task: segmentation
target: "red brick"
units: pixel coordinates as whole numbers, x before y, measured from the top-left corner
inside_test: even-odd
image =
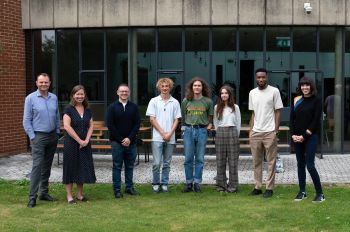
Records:
[[[9,155],[21,153],[27,151],[27,139],[22,126],[23,104],[27,88],[26,73],[26,62],[25,57],[26,53],[30,57],[30,50],[26,50],[26,46],[30,45],[30,41],[25,41],[25,34],[21,27],[21,0],[5,0],[1,2],[0,13],[0,26],[1,30],[0,35],[1,46],[0,57],[0,120],[0,155]]]

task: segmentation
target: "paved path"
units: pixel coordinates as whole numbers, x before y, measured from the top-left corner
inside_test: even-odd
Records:
[[[316,158],[316,165],[319,172],[322,183],[327,183],[346,184],[350,183],[350,155],[324,155],[322,159]],[[0,157],[0,178],[8,180],[17,180],[25,178],[27,174],[31,171],[32,160],[30,154],[22,154],[8,157]],[[296,160],[294,155],[282,155],[283,164],[284,168],[284,172],[276,174],[276,184],[297,184]],[[111,155],[94,155],[94,161],[97,181],[103,183],[111,183],[112,179],[111,175],[112,169],[112,164]],[[254,184],[253,175],[252,160],[251,156],[241,156],[239,160],[239,182],[243,184]],[[183,166],[184,158],[180,155],[175,155],[171,164],[170,183],[178,184],[184,182],[185,175]],[[135,167],[134,176],[135,183],[151,183],[152,179],[152,167],[151,163],[145,163],[141,155],[140,164]],[[216,168],[215,156],[206,156],[203,177],[203,184],[215,184]],[[57,166],[57,157],[55,157],[50,180],[52,182],[61,182],[62,178],[62,164]],[[264,166],[264,177],[266,177],[267,163]],[[311,184],[311,179],[308,175],[307,182]],[[152,156],[150,160],[152,163]]]

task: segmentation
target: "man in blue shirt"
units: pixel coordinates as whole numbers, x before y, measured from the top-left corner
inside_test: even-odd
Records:
[[[28,207],[32,208],[36,206],[36,199],[40,186],[40,193],[39,200],[51,201],[55,200],[48,193],[48,183],[51,171],[51,167],[57,144],[58,139],[58,135],[60,131],[60,125],[57,96],[49,92],[49,88],[51,83],[48,74],[42,73],[37,76],[36,85],[38,90],[28,95],[25,100],[23,120],[23,127],[29,138],[32,150],[33,164],[30,181],[30,189]]]
[[[136,138],[140,125],[140,117],[137,105],[128,100],[130,93],[129,87],[125,84],[120,84],[117,90],[118,100],[113,103],[108,107],[107,114],[107,123],[112,149],[113,167],[112,171],[113,187],[115,197],[120,198],[123,196],[121,192],[121,173],[123,162],[125,166],[125,193],[132,195],[140,195],[134,188],[133,183],[133,171],[136,158]]]

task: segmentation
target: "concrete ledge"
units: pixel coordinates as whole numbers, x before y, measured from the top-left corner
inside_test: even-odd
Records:
[[[128,26],[129,24],[129,5],[128,1],[122,0],[105,0],[104,3],[104,9],[103,7],[104,15],[103,13],[104,21],[104,26]]]
[[[77,27],[78,25],[78,4],[77,0],[58,0],[60,1],[55,0],[54,3],[54,25],[56,28],[73,27]]]
[[[181,0],[157,0],[157,4],[156,23],[158,25],[182,25],[183,23],[183,1]]]
[[[155,0],[129,0],[129,12],[130,18],[129,25],[132,26],[154,26],[155,24],[156,13],[155,10]]]
[[[30,24],[31,28],[52,28],[54,27],[53,20],[54,13],[53,8],[54,10],[53,0],[48,0],[44,1],[40,0],[31,0],[30,3]]]
[[[209,25],[211,24],[210,5],[210,0],[185,0],[184,3],[184,7],[183,11],[184,17],[184,25]]]
[[[81,27],[101,27],[103,26],[102,19],[103,11],[102,13],[103,5],[103,0],[79,0],[78,9],[78,26]]]

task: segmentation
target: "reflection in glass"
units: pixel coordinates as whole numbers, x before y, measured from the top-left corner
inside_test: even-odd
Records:
[[[316,28],[301,28],[297,27],[299,28],[293,28],[293,65],[292,69],[315,69],[316,67],[316,63],[317,41],[317,35]]]
[[[242,115],[242,124],[249,124],[248,98],[248,94],[250,90],[256,87],[255,76],[255,70],[258,68],[263,67],[264,63],[263,48],[263,28],[239,28],[239,50],[240,48],[239,56],[240,60],[240,64],[239,99],[239,105],[241,109]]]
[[[117,99],[116,93],[116,89],[119,84],[124,83],[128,83],[128,34],[127,30],[108,30],[106,35],[107,37],[107,105],[111,104],[111,103]]]
[[[65,106],[69,103],[70,99],[70,93],[72,89],[75,85],[79,84],[79,50],[78,41],[79,35],[77,30],[57,30],[57,47],[58,67],[57,71],[59,79],[58,86],[58,97],[60,104],[60,112],[62,113]]]
[[[98,73],[92,72],[86,72],[81,74],[81,84],[85,87],[89,101],[103,101],[104,99],[103,93],[104,87],[104,81],[103,72]]]
[[[266,57],[266,66],[268,70],[286,70],[290,69],[290,32],[290,28],[281,28],[275,27],[277,28],[267,28],[266,35],[266,48],[267,52]]]
[[[174,28],[167,28],[163,29],[159,29],[158,36],[158,46],[159,50],[158,59],[158,70],[176,70],[179,72],[175,72],[166,74],[158,73],[160,77],[168,76],[172,79],[174,83],[174,87],[171,93],[173,97],[174,97],[181,103],[183,96],[182,97],[184,88],[183,83],[183,66],[182,43],[182,29]],[[157,91],[154,82],[154,91]]]
[[[336,91],[335,76],[336,75],[335,70],[335,32],[334,28],[320,28],[320,40],[319,42],[320,46],[319,50],[320,50],[319,56],[320,64],[319,63],[320,68],[323,72],[324,76],[324,94],[323,99],[325,107],[324,106],[325,119],[323,124],[326,141],[326,146],[323,147],[326,152],[337,152],[340,148],[340,141],[338,141],[340,137],[341,132],[340,130],[341,120],[336,120],[338,114],[339,116],[341,111],[340,95],[338,96],[338,91]]]
[[[343,126],[344,130],[344,146],[343,144],[344,153],[349,153],[350,151],[350,30],[346,30],[345,33],[345,53],[344,60],[345,58],[344,77],[345,75],[343,94],[344,92],[344,115],[343,113],[344,122]]]
[[[170,29],[166,28],[168,29],[159,29],[158,37],[159,57],[159,62],[158,66],[160,70],[182,70],[183,68],[182,51],[182,30],[180,29]]]
[[[230,85],[234,90],[235,95],[237,91],[237,70],[236,47],[236,29],[217,28],[212,30],[212,60],[213,58],[212,65],[212,81],[211,85],[213,93],[213,95],[218,96],[220,88],[224,85]]]
[[[82,50],[82,69],[85,70],[103,70],[104,68],[104,38],[103,31],[97,30],[85,30],[81,32]]]
[[[137,32],[137,100],[140,107],[140,115],[144,117],[146,109],[148,103],[152,97],[156,96],[157,93],[154,88],[154,84],[156,83],[156,67],[155,44],[155,29],[138,29]]]
[[[204,28],[190,28],[185,30],[185,61],[186,73],[185,71],[186,78],[185,76],[186,83],[194,77],[197,76],[201,77],[209,83],[209,33],[208,29]]]
[[[275,27],[273,28],[268,28],[266,32],[266,47],[267,51],[266,58],[266,66],[268,71],[275,70],[290,70],[290,28],[281,28]],[[269,84],[279,89],[282,100],[285,107],[290,105],[289,96],[289,76],[284,74],[269,74]]]
[[[51,77],[51,82],[50,91],[57,93],[55,66],[54,57],[55,59],[55,32],[52,30],[44,30],[38,31],[33,32],[34,38],[34,62],[35,66],[34,67],[34,71],[35,77],[41,73],[46,73]]]

